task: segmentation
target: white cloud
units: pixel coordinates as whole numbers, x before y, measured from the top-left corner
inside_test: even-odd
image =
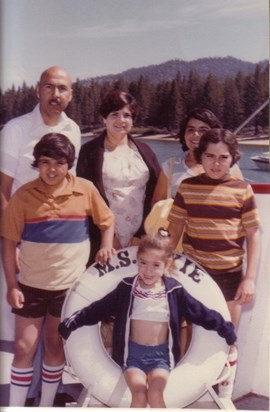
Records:
[[[94,26],[88,27],[74,28],[72,31],[71,27],[68,32],[56,32],[52,31],[45,33],[47,38],[55,38],[55,37],[67,39],[95,39],[114,38],[130,36],[150,32],[154,32],[162,30],[173,30],[176,28],[181,26],[181,22],[177,21],[161,20],[152,20],[144,21],[139,24],[137,20],[133,19],[129,19],[119,22],[106,23],[102,24],[98,24]]]
[[[180,17],[182,16],[189,19],[189,23],[191,21],[197,22],[205,18],[210,19],[224,17],[229,17],[236,18],[240,17],[244,19],[251,17],[258,17],[258,15],[264,16],[268,15],[269,8],[269,4],[268,0],[204,0],[200,2],[197,0],[191,0],[185,5],[184,3],[180,3],[177,12],[177,16]]]

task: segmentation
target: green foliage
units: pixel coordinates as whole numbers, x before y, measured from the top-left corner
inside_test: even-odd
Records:
[[[191,69],[187,75],[178,70],[173,78],[168,75],[166,80],[152,81],[152,78],[144,75],[144,70],[138,78],[129,82],[123,75],[110,81],[105,78],[98,78],[87,81],[77,79],[73,86],[73,98],[67,110],[67,114],[78,123],[83,131],[95,131],[103,126],[102,120],[99,114],[99,107],[102,99],[110,89],[118,89],[130,92],[137,99],[140,109],[139,113],[135,121],[135,127],[145,128],[148,133],[168,132],[172,133],[177,132],[181,120],[193,107],[203,106],[213,111],[220,119],[225,127],[233,130],[238,126],[260,106],[269,96],[268,86],[269,82],[268,64],[264,67],[258,64],[253,71],[246,72],[238,71],[236,75],[224,78],[218,77],[212,73],[202,75],[195,64],[195,69]],[[1,101],[1,126],[12,118],[31,111],[37,103],[34,88],[23,85],[17,89],[13,87],[5,92],[0,91]],[[269,110],[267,106],[252,122],[256,129],[268,127],[268,116]],[[166,68],[169,74],[168,66]]]

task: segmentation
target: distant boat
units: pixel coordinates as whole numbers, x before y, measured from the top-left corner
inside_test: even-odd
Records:
[[[252,156],[251,159],[252,160],[253,160],[258,168],[265,171],[270,171],[270,154],[269,152],[265,152],[261,154],[256,156]]]

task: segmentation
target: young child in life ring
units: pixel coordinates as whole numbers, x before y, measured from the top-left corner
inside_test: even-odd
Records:
[[[168,275],[173,259],[173,250],[170,244],[170,238],[166,229],[160,229],[158,234],[142,236],[137,252],[138,264],[138,275],[124,278],[115,289],[101,299],[76,312],[70,317],[65,319],[59,326],[59,334],[67,340],[71,333],[82,326],[95,324],[109,316],[115,316],[113,336],[112,358],[117,362],[122,369],[132,396],[131,407],[144,408],[148,406],[158,408],[166,407],[163,395],[170,372],[180,358],[179,338],[180,330],[180,320],[182,315],[191,322],[202,326],[206,329],[217,331],[219,335],[226,339],[227,345],[232,345],[236,340],[233,324],[225,321],[219,313],[209,309],[200,302],[192,297],[176,279]]]

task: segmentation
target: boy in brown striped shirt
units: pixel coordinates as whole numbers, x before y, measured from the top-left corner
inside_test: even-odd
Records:
[[[255,278],[260,252],[259,216],[251,186],[244,181],[231,176],[229,170],[237,161],[240,157],[236,136],[228,130],[222,129],[211,129],[202,136],[198,147],[195,153],[198,162],[202,163],[205,173],[185,180],[180,184],[168,219],[170,223],[168,229],[172,238],[173,246],[176,246],[183,232],[183,247],[184,253],[202,265],[219,286],[222,291],[227,302],[233,323],[236,327],[240,317],[242,305],[252,302],[255,292]],[[234,377],[236,372],[237,354],[236,348],[232,348],[229,358],[232,368],[232,373],[228,380],[219,385],[219,397],[230,398],[232,394]],[[245,268],[243,266],[243,261],[245,254],[247,255]],[[244,248],[244,241],[246,241],[246,252]]]

